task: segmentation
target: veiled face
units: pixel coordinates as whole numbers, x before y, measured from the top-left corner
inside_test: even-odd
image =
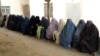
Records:
[[[51,22],[52,24],[56,22],[56,21],[53,17]]]
[[[65,20],[61,19],[60,18],[60,22],[63,22]]]
[[[92,24],[92,21],[87,21],[87,24],[88,26]]]

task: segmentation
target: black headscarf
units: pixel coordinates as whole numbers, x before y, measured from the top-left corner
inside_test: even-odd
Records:
[[[81,39],[80,37],[80,42],[78,48],[79,46],[79,51],[84,52],[94,52],[98,50],[99,42],[99,33],[97,28],[93,23],[92,21],[87,21],[87,23],[82,31],[80,35]]]

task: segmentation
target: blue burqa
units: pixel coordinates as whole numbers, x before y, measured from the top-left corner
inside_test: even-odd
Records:
[[[71,19],[68,19],[67,22],[61,32],[60,37],[60,45],[66,48],[72,47],[71,46],[71,44],[73,33],[75,30],[75,26]]]

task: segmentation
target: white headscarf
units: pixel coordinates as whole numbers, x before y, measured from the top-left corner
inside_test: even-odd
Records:
[[[56,44],[59,44],[60,40],[59,39],[59,35],[61,32],[63,28],[67,21],[63,19],[60,19],[58,26],[58,31],[54,31],[53,34],[53,39],[57,38],[56,39],[55,43],[56,41]]]
[[[66,20],[62,19],[60,19],[58,26],[58,32],[61,32],[66,22]]]

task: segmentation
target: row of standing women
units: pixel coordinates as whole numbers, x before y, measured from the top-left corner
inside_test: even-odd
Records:
[[[87,21],[87,23],[84,22],[84,20],[80,20],[77,26],[75,26],[75,24],[71,21],[73,20],[69,19],[65,20],[61,19],[58,24],[57,20],[54,18],[53,17],[50,23],[49,22],[46,18],[47,17],[42,17],[41,21],[39,16],[33,16],[35,15],[31,16],[30,20],[28,17],[23,17],[19,15],[12,15],[6,16],[5,14],[3,20],[1,20],[2,22],[0,25],[2,27],[4,26],[9,29],[12,30],[21,32],[25,35],[31,35],[37,37],[39,39],[45,39],[55,42],[56,44],[60,44],[62,46],[66,48],[71,48],[71,47],[76,49],[82,52],[86,52],[89,53],[97,51],[99,48],[99,33],[97,28],[93,23],[92,21]]]

